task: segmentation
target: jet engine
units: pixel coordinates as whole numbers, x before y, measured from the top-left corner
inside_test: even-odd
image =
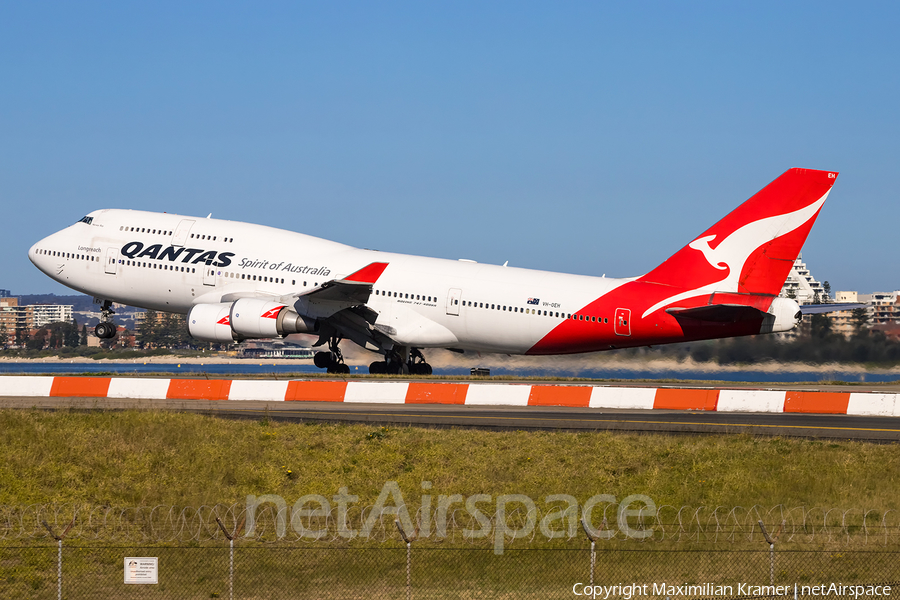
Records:
[[[799,305],[795,300],[788,298],[780,297],[776,297],[769,308],[767,317],[762,326],[760,333],[786,332],[795,328],[801,322],[802,314]]]
[[[229,343],[245,339],[272,338],[298,333],[313,333],[318,329],[316,321],[301,315],[284,304],[256,298],[243,298],[231,303],[205,304],[194,305],[188,313],[188,325],[191,336],[198,340],[223,343]]]

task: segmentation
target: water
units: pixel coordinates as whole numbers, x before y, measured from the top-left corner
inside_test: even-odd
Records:
[[[881,383],[897,381],[900,377],[897,373],[878,373],[850,371],[784,371],[780,372],[747,370],[731,371],[622,368],[574,368],[567,370],[557,368],[545,369],[531,367],[513,368],[491,367],[492,375],[527,377],[576,377],[590,379],[654,380],[667,379],[690,381],[719,381],[765,383],[835,381]],[[0,362],[0,374],[80,374],[87,373],[193,375],[211,374],[220,375],[233,374],[285,376],[323,373],[322,370],[307,362],[292,364],[275,364],[256,361],[244,361],[228,363],[112,363],[24,362]],[[455,376],[469,376],[469,368],[434,368],[434,375]],[[351,374],[367,374],[367,367],[351,366]]]

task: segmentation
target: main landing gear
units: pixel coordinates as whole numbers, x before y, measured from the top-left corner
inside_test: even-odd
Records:
[[[117,332],[117,327],[112,321],[112,316],[114,312],[111,308],[112,303],[110,300],[106,300],[102,303],[100,322],[95,326],[94,331],[97,338],[102,339],[110,339],[115,337]]]
[[[335,336],[328,341],[329,351],[318,352],[314,356],[314,363],[316,367],[325,368],[327,373],[340,374],[349,374],[350,370],[348,365],[344,364],[343,356],[338,346],[342,338]]]
[[[419,349],[415,348],[400,348],[395,348],[395,349],[387,354],[385,361],[377,361],[370,364],[369,369],[369,374],[397,374],[432,375],[432,367],[426,362],[424,357]]]

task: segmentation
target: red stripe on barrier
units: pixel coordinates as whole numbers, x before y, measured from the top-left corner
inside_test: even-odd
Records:
[[[529,406],[552,406],[585,407],[589,406],[592,392],[592,388],[585,386],[551,385],[532,385],[528,403]]]
[[[107,397],[109,386],[112,378],[85,377],[54,377],[50,393],[50,397]]]
[[[347,385],[347,382],[331,381],[290,381],[287,390],[285,397],[285,401],[308,401],[343,402]]]
[[[847,413],[850,396],[850,392],[822,392],[788,391],[785,398],[784,412],[797,413],[842,414]]]
[[[468,384],[451,384],[423,383],[411,382],[408,386],[405,402],[412,404],[450,404],[459,405],[464,404],[468,388]]]
[[[217,400],[227,400],[230,390],[231,384],[231,380],[205,380],[183,379],[171,379],[167,394],[167,399],[194,399]]]
[[[695,410],[715,411],[717,406],[719,390],[685,389],[662,388],[657,389],[653,409]]]

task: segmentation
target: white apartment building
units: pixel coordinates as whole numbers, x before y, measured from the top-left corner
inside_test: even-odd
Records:
[[[50,323],[61,322],[71,323],[73,316],[73,305],[48,305],[38,304],[31,306],[33,314],[32,321],[32,328],[39,328]]]
[[[817,302],[816,294],[818,294],[818,303],[826,303],[828,299],[821,283],[812,276],[807,266],[802,260],[802,254],[794,261],[793,267],[784,284],[780,296],[793,298],[800,304],[812,304]]]

